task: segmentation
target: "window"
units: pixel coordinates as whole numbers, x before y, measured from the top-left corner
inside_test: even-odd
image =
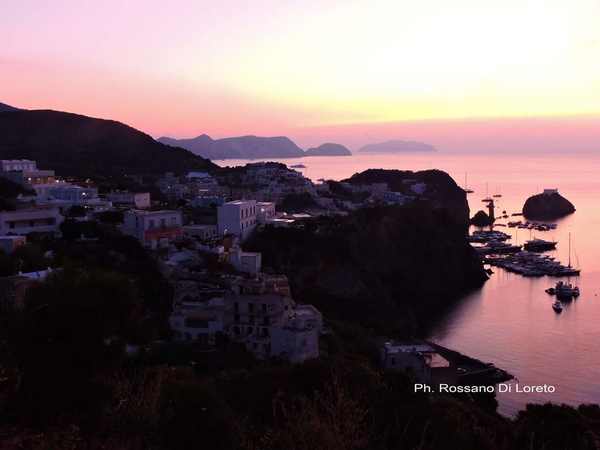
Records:
[[[237,312],[239,311],[239,304],[238,302],[234,302],[234,311]]]
[[[166,219],[162,218],[164,219],[160,219],[161,226],[162,228],[166,227]]]
[[[239,323],[240,321],[240,316],[239,314],[235,314],[234,317],[234,321],[235,323]]]
[[[149,228],[152,229],[154,228],[155,224],[153,219],[150,219],[149,222]]]
[[[254,304],[252,303],[248,303],[248,310],[250,313],[254,312]]]

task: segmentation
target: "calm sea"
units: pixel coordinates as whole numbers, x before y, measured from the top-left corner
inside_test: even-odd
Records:
[[[558,221],[558,229],[546,232],[535,232],[514,228],[497,228],[513,235],[513,242],[521,244],[532,237],[558,240],[558,249],[550,254],[566,264],[568,258],[568,235],[572,236],[572,262],[583,270],[580,277],[570,279],[579,285],[582,295],[566,307],[560,316],[551,309],[552,298],[543,291],[556,283],[554,278],[525,278],[498,268],[482,289],[467,296],[433,332],[430,339],[469,355],[493,363],[515,375],[520,385],[554,385],[557,392],[536,394],[514,393],[498,394],[500,412],[512,416],[527,403],[549,401],[574,405],[582,403],[600,403],[600,197],[600,155],[496,155],[440,154],[425,154],[334,157],[312,157],[300,159],[278,160],[289,165],[304,164],[306,169],[298,169],[314,181],[322,178],[339,180],[369,168],[416,170],[437,168],[448,172],[460,185],[464,185],[466,174],[468,186],[476,192],[468,196],[471,213],[483,208],[482,198],[489,194],[502,194],[501,198],[496,199],[497,211],[520,212],[527,197],[546,188],[556,188],[576,206],[576,213]],[[222,165],[240,165],[249,161],[228,160],[217,162]]]

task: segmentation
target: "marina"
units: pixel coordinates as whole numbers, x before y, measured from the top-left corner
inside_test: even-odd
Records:
[[[502,268],[510,272],[516,273],[528,277],[540,277],[545,275],[554,277],[573,276],[579,276],[580,270],[564,265],[557,261],[552,256],[542,255],[538,253],[526,251],[521,251],[511,255],[502,255],[486,256],[483,263]]]

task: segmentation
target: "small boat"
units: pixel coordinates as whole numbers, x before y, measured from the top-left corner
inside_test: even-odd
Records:
[[[548,241],[541,239],[534,239],[527,241],[524,245],[524,249],[528,251],[541,252],[550,250],[554,250],[556,248],[557,242],[552,241]]]
[[[290,168],[306,168],[306,166],[302,164],[293,164],[295,165],[290,165]]]
[[[563,309],[563,308],[559,300],[556,300],[553,304],[552,306],[553,310],[557,313],[561,313]]]
[[[498,198],[502,197],[502,194],[494,194],[493,196],[494,198]]]
[[[564,283],[560,280],[556,285],[554,292],[558,299],[566,300],[570,300],[579,296],[580,294],[578,287],[574,286],[570,283]]]

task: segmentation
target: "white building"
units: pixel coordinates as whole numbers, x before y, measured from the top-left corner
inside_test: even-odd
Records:
[[[404,344],[392,342],[385,342],[380,349],[380,355],[382,366],[388,370],[400,370],[412,373],[419,382],[431,382],[431,369],[437,367],[449,367],[449,363],[428,344],[414,344],[412,343]]]
[[[74,205],[83,205],[91,201],[98,199],[98,192],[96,188],[88,188],[65,183],[59,183],[54,186],[51,185],[46,191],[49,198],[64,201]]]
[[[146,192],[141,193],[127,192],[112,192],[107,195],[107,199],[112,202],[116,206],[123,206],[132,207],[138,209],[145,209],[151,207],[151,198],[150,193]]]
[[[193,172],[189,172],[186,176],[186,179],[193,181],[209,182],[213,182],[213,178],[212,177],[209,173],[205,172],[197,171],[191,171]]]
[[[262,265],[262,255],[258,252],[244,252],[239,246],[235,246],[228,252],[228,261],[236,270],[250,274],[255,275],[261,271]]]
[[[33,232],[50,233],[55,233],[59,231],[59,227],[64,219],[58,207],[38,207],[23,209],[12,211],[0,211],[0,235],[26,235]]]
[[[209,240],[218,237],[218,232],[217,225],[207,224],[199,224],[195,225],[187,225],[183,227],[183,231],[186,236],[198,238],[202,240]]]
[[[279,294],[246,294],[226,297],[226,310],[227,332],[230,338],[245,345],[245,347],[259,358],[267,358],[271,356],[271,340],[272,330],[277,327],[283,327],[291,317],[295,303],[290,297]]]
[[[256,213],[258,223],[264,224],[271,220],[276,218],[276,206],[274,202],[257,202],[256,205],[257,211],[257,215]]]
[[[26,244],[27,240],[25,236],[0,236],[0,251],[2,251],[6,254],[10,254],[20,247]]]
[[[123,233],[133,236],[139,240],[145,246],[154,249],[167,246],[172,242],[178,239],[183,235],[182,224],[182,215],[180,211],[170,210],[151,211],[143,210],[129,210],[124,215],[124,222],[122,228]]]
[[[275,327],[272,329],[271,344],[271,356],[283,358],[293,363],[300,363],[310,359],[318,358],[319,354],[319,331],[315,325],[314,321],[303,315],[299,315],[288,320],[288,321],[283,327]]]
[[[205,302],[200,303],[188,302],[180,303],[175,308],[169,319],[170,326],[173,331],[175,339],[181,341],[195,341],[203,344],[214,345],[217,334],[224,332],[224,308],[223,299],[219,298],[215,298]]]
[[[26,160],[0,160],[0,171],[4,172],[17,171],[21,172],[26,171],[36,171],[37,167],[36,162],[31,160]]]
[[[220,235],[231,234],[236,235],[242,240],[246,239],[256,227],[257,217],[256,219],[257,209],[255,200],[236,200],[224,204],[218,207],[218,230]]]

